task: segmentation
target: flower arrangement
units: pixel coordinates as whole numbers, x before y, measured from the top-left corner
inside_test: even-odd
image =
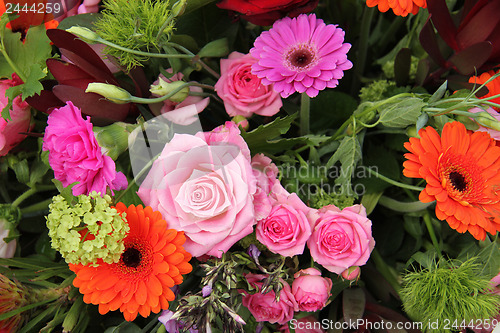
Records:
[[[500,1],[409,0],[405,1],[195,0],[11,0],[0,5],[0,332],[319,332],[431,332],[490,333],[500,329],[500,52]]]

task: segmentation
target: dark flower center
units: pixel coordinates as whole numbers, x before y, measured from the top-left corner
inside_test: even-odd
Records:
[[[124,264],[128,267],[136,268],[136,267],[140,265],[142,257],[140,251],[135,248],[131,247],[131,248],[126,249],[124,253],[122,254],[121,258]]]
[[[467,190],[467,183],[465,177],[460,173],[456,171],[450,172],[449,179],[451,183],[455,189],[461,192],[463,192]]]
[[[286,52],[284,56],[285,66],[294,71],[306,71],[310,68],[314,66],[318,61],[317,57],[317,53],[313,45],[305,44],[299,44],[292,47]]]
[[[299,49],[292,53],[290,57],[290,61],[293,66],[298,67],[305,67],[309,64],[310,64],[313,58],[313,55],[309,50],[305,49]]]

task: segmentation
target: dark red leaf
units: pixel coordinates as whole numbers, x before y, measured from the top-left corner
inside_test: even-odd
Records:
[[[479,10],[475,15],[470,18],[466,24],[461,24],[457,33],[456,38],[460,49],[464,49],[478,42],[485,41],[492,33],[496,34],[500,33],[499,31],[494,32],[494,30],[500,21],[500,1],[494,1],[489,3]]]
[[[88,61],[87,54],[84,54],[85,58],[74,53],[67,49],[61,48],[60,50],[63,55],[73,64],[85,71],[88,75],[92,77],[94,82],[100,82],[118,85],[118,83],[113,75],[110,71],[102,71],[101,68],[97,67],[93,64]]]
[[[384,318],[394,322],[411,322],[411,321],[399,313],[391,309],[375,303],[367,302],[365,307],[366,311],[371,311],[369,312],[375,313]],[[405,329],[410,333],[420,333],[420,330],[416,329]]]
[[[445,65],[445,60],[441,54],[437,41],[432,24],[428,19],[424,25],[419,35],[419,39],[422,46],[429,55],[434,61],[437,64],[442,67],[446,66]]]
[[[39,95],[35,95],[31,97],[26,98],[26,102],[35,109],[45,113],[50,114],[51,109],[64,106],[65,104],[55,96],[53,92],[49,90],[42,90]]]
[[[427,7],[433,24],[442,38],[449,46],[455,50],[459,50],[458,45],[455,39],[457,31],[456,27],[452,19],[445,0],[428,0],[427,3]]]
[[[84,55],[87,61],[97,67],[102,71],[111,75],[112,74],[107,67],[100,57],[96,54],[88,44],[84,42],[74,35],[64,30],[58,29],[47,29],[47,35],[52,42],[59,48],[69,50],[75,54],[79,54]]]
[[[460,52],[453,55],[449,60],[456,68],[458,72],[464,75],[472,75],[478,69],[487,61],[491,54],[492,50],[492,44],[487,41],[483,41],[475,44]]]
[[[74,105],[81,109],[83,114],[88,115],[92,118],[92,122],[97,125],[106,125],[111,123],[114,121],[124,121],[130,108],[130,104],[116,104],[108,101],[98,94],[92,93],[85,93],[84,90],[75,87],[64,85],[59,85],[53,88],[54,93],[62,102],[72,101]]]
[[[69,63],[54,59],[48,59],[46,63],[50,71],[58,81],[60,84],[73,86],[85,90],[88,84],[96,81],[87,73],[77,66]]]

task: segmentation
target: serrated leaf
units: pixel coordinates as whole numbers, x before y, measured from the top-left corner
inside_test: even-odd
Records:
[[[277,138],[281,135],[287,133],[291,126],[291,124],[298,114],[297,113],[283,118],[279,118],[279,117],[270,123],[262,125],[255,129],[250,132],[242,132],[241,134],[244,139],[248,145],[252,153],[265,152],[269,149],[269,141]]]
[[[6,120],[11,120],[10,111],[11,110],[13,106],[13,102],[14,98],[21,94],[22,88],[19,84],[18,86],[14,86],[9,88],[5,91],[5,97],[7,97],[8,101],[4,108],[2,110],[2,114],[1,112],[2,117]]]
[[[417,120],[421,113],[421,111],[425,104],[420,98],[411,97],[409,98],[405,98],[395,103],[389,105],[381,110],[379,119],[381,124],[388,127],[404,128],[405,127],[416,123]]]
[[[340,162],[341,168],[339,177],[335,179],[335,183],[341,185],[343,190],[347,194],[352,192],[351,183],[352,174],[356,166],[361,158],[361,147],[358,140],[356,136],[346,136],[341,142],[339,147],[329,160],[326,165],[327,169],[331,168],[336,162]]]
[[[40,93],[43,89],[43,87],[39,80],[43,79],[47,75],[38,64],[34,64],[30,67],[27,79],[25,83],[21,85],[21,90],[22,100]]]

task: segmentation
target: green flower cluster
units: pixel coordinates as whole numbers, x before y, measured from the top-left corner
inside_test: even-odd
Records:
[[[103,199],[97,192],[92,192],[89,196],[83,195],[76,196],[76,203],[70,205],[60,194],[54,197],[49,207],[51,211],[47,217],[47,225],[52,247],[60,252],[65,259],[67,263],[80,264],[95,264],[99,258],[108,263],[118,262],[125,248],[122,241],[128,232],[129,228],[125,214],[120,215],[115,208],[110,207],[111,197],[106,194]]]

